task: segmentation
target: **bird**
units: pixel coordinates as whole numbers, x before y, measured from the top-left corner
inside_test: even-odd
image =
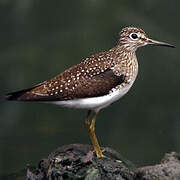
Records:
[[[78,64],[73,66],[51,79],[38,84],[30,88],[10,93],[5,96],[5,100],[26,101],[44,102],[58,105],[62,107],[84,109],[88,110],[85,122],[91,142],[93,146],[93,151],[98,158],[104,157],[103,150],[100,146],[95,133],[95,128],[96,118],[100,110],[108,106],[122,97],[130,90],[138,74],[138,63],[136,55],[136,50],[140,47],[148,45],[155,45],[175,48],[171,44],[150,39],[142,29],[137,27],[130,27],[132,26],[123,28],[120,32],[117,44],[113,48],[90,56],[84,59]],[[91,112],[93,116],[90,122]]]

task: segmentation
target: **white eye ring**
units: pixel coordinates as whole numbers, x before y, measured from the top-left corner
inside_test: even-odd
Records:
[[[132,33],[128,36],[133,40],[137,40],[139,37],[137,33]]]

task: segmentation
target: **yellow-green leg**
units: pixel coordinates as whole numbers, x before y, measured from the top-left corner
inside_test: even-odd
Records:
[[[95,132],[95,127],[96,117],[98,113],[95,113],[91,122],[90,124],[89,118],[91,113],[91,112],[89,109],[85,122],[85,124],[88,130],[89,135],[93,146],[94,148],[94,150],[98,158],[103,157],[105,156],[102,154],[102,151],[99,145]]]

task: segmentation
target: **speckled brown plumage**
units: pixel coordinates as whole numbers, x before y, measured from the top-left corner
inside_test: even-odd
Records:
[[[108,51],[93,55],[87,58],[80,63],[70,68],[54,78],[50,80],[40,84],[35,87],[28,90],[22,95],[18,97],[18,100],[29,101],[46,101],[63,100],[67,100],[79,98],[90,97],[95,97],[104,95],[109,93],[110,90],[123,83],[125,79],[125,76],[130,77],[132,74],[133,68],[131,68],[134,64],[130,62],[129,56],[126,57],[125,54],[121,53],[117,46]],[[129,63],[130,70],[126,66],[128,62]],[[125,60],[122,61],[122,54]],[[119,65],[116,64],[119,63]]]

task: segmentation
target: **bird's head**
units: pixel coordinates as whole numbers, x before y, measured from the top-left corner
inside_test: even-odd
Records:
[[[160,42],[155,40],[153,40],[147,37],[146,33],[141,29],[136,27],[126,27],[124,28],[123,28],[119,35],[119,40],[118,44],[126,49],[130,51],[136,51],[138,47],[144,46],[149,44],[162,46],[171,47],[176,47],[172,45],[164,42]]]

